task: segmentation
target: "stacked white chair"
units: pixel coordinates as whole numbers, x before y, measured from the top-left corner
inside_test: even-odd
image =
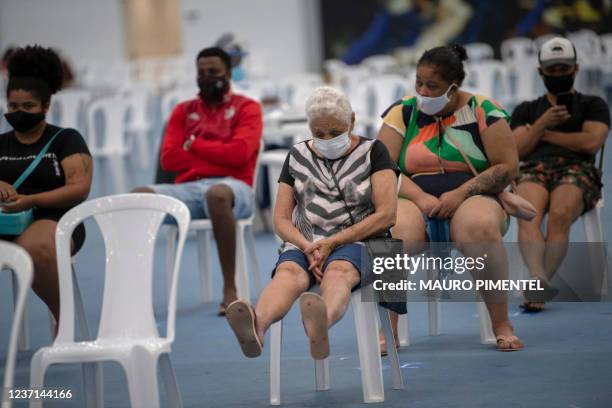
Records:
[[[301,73],[281,78],[278,83],[278,94],[281,101],[285,103],[293,110],[302,112],[305,108],[305,101],[315,89],[323,84],[323,79],[319,74],[311,73]]]
[[[44,372],[51,364],[84,362],[98,364],[103,361],[112,360],[119,362],[125,371],[128,384],[130,401],[133,407],[159,408],[157,373],[158,360],[169,401],[168,406],[182,407],[179,389],[169,355],[175,335],[176,297],[180,261],[190,219],[189,211],[183,203],[173,198],[161,195],[139,194],[125,194],[105,197],[86,202],[75,207],[63,216],[57,227],[56,238],[60,292],[60,321],[58,334],[52,346],[39,349],[32,358],[30,387],[44,387]],[[75,227],[80,223],[94,217],[103,236],[106,250],[106,271],[101,316],[97,339],[90,341],[75,341],[72,275],[70,271],[70,238]],[[162,222],[167,215],[173,216],[177,222],[179,234],[167,314],[166,335],[162,338],[158,332],[153,311],[153,267],[155,239]],[[102,406],[103,397],[99,389],[95,393],[95,406]],[[41,407],[41,400],[31,400],[30,407]]]
[[[145,169],[149,167],[150,163],[150,157],[153,153],[150,147],[153,143],[149,140],[149,134],[153,126],[149,111],[151,99],[153,95],[153,90],[150,85],[144,82],[134,83],[123,89],[122,95],[126,100],[128,108],[128,121],[126,129],[128,133],[134,140],[138,152],[138,156],[141,168]]]
[[[472,88],[479,94],[494,98],[500,103],[505,104],[510,93],[510,74],[507,65],[498,60],[487,60],[474,63],[465,64],[467,73],[465,83]]]
[[[256,292],[259,293],[261,288],[260,275],[258,267],[253,232],[253,221],[256,214],[252,213],[248,218],[236,220],[235,276],[238,298],[251,300],[248,268],[252,268],[253,279]],[[212,258],[211,243],[213,230],[211,219],[193,219],[189,225],[189,231],[196,231],[198,242],[198,261],[200,272],[201,296],[204,303],[212,300],[212,267],[211,262]],[[167,231],[167,263],[166,276],[168,289],[170,289],[174,278],[173,271],[175,248],[178,229],[173,225],[169,225]],[[261,155],[264,146],[262,141],[258,155],[253,181],[253,186],[257,185]]]
[[[162,95],[161,102],[161,116],[163,123],[166,123],[170,116],[175,106],[180,103],[187,100],[197,97],[198,92],[195,83],[188,86],[179,86],[168,91]]]
[[[485,43],[476,42],[464,45],[468,56],[468,62],[476,62],[481,61],[490,60],[494,58],[494,52],[493,47],[489,44]]]
[[[10,270],[18,282],[18,289],[14,304],[14,311],[9,340],[9,344],[3,376],[3,388],[0,396],[2,399],[2,408],[11,408],[12,403],[8,396],[2,394],[13,388],[14,384],[14,378],[15,364],[18,345],[19,328],[26,302],[27,296],[31,283],[33,275],[33,264],[31,258],[24,249],[15,244],[7,242],[0,241],[0,270]]]
[[[362,291],[371,289],[371,287],[352,292],[350,301],[354,318],[360,363],[363,397],[365,403],[376,403],[384,401],[384,390],[382,364],[378,334],[381,324],[388,347],[388,357],[392,372],[394,389],[403,389],[404,387],[396,348],[392,346],[394,344],[388,312],[373,302],[362,301]],[[281,401],[280,393],[282,333],[282,319],[272,325],[270,331],[270,401],[271,405],[280,405]],[[315,366],[315,386],[317,391],[328,390],[330,387],[329,358],[322,360],[314,360]]]
[[[373,75],[382,75],[394,72],[398,65],[397,59],[391,55],[382,54],[380,55],[373,55],[366,58],[360,63],[369,69]]]
[[[54,116],[59,111],[59,118],[56,124],[61,127],[65,128],[82,129],[82,120],[86,104],[91,100],[91,93],[84,89],[70,89],[70,88],[57,93],[52,99],[52,112],[49,116]]]
[[[126,121],[128,106],[126,100],[119,96],[113,96],[98,99],[91,103],[87,110],[87,130],[86,134],[89,148],[94,159],[103,160],[108,163],[115,184],[114,191],[119,193],[123,193],[128,191],[126,179],[127,172],[125,166],[125,162],[130,152],[126,140]],[[96,125],[96,114],[102,113],[103,120],[102,127],[104,132],[98,132],[99,128]]]

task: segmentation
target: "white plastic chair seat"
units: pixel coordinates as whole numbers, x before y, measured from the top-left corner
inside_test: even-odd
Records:
[[[50,347],[43,347],[44,358],[47,364],[53,364],[55,361],[65,363],[90,362],[104,361],[109,359],[109,356],[116,356],[119,360],[133,352],[137,348],[144,349],[152,355],[171,352],[171,346],[172,342],[165,339],[159,339],[143,338],[126,340],[119,343],[112,339],[100,339],[93,341],[85,341],[76,343],[64,344],[60,344]]]

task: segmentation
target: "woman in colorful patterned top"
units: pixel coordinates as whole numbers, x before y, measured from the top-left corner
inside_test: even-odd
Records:
[[[460,89],[465,75],[462,62],[468,57],[464,48],[458,45],[437,47],[426,51],[418,61],[416,77],[416,95],[406,97],[393,105],[382,115],[384,122],[377,137],[387,146],[392,159],[396,160],[402,172],[396,225],[392,230],[394,237],[403,239],[409,252],[416,251],[427,240],[453,241],[459,245],[469,243],[500,244],[508,222],[507,215],[494,195],[503,190],[517,176],[518,162],[517,150],[508,122],[508,114],[491,98],[472,94]],[[518,350],[524,345],[515,335],[508,317],[507,303],[487,302],[499,350]],[[488,246],[487,271],[507,277],[507,259],[502,244]],[[433,224],[429,220],[446,225],[448,233],[446,238],[433,237],[427,227]],[[455,143],[459,143],[479,175],[474,177]],[[461,248],[466,257],[483,256],[473,247]]]

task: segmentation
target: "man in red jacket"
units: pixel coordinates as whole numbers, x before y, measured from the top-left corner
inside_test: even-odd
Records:
[[[253,177],[262,134],[262,115],[260,105],[251,99],[231,93],[230,87],[231,69],[231,57],[220,48],[212,47],[201,51],[197,57],[199,97],[181,103],[175,107],[168,122],[162,143],[161,164],[165,170],[178,173],[174,184],[160,184],[137,188],[134,192],[150,192],[168,195],[183,201],[189,208],[193,219],[207,218],[211,219],[224,279],[224,292],[219,314],[225,314],[225,306],[236,299],[235,274],[236,219],[249,217],[254,209]]]

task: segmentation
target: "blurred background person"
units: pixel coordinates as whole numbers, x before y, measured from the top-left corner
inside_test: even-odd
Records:
[[[578,217],[593,208],[601,197],[602,177],[595,165],[595,156],[603,145],[610,129],[610,117],[609,106],[602,98],[577,92],[573,85],[579,69],[575,47],[567,38],[557,37],[546,41],[539,51],[539,72],[548,92],[535,100],[526,101],[517,106],[512,115],[511,123],[518,147],[521,163],[517,192],[532,203],[539,213],[532,221],[519,220],[519,240],[523,258],[532,276],[538,278],[548,285],[565,256],[571,227]],[[527,311],[542,311],[545,300],[550,300],[556,291],[551,288],[548,294],[528,293],[523,306]],[[545,236],[541,224],[546,212],[548,217]]]
[[[174,184],[158,184],[137,188],[133,192],[146,192],[168,195],[183,201],[189,208],[193,219],[209,218],[212,223],[224,279],[223,297],[217,314],[224,315],[226,307],[236,299],[235,273],[236,219],[249,217],[255,209],[253,178],[262,135],[262,117],[260,105],[251,99],[232,93],[230,85],[231,73],[231,60],[229,55],[218,46],[202,49],[197,57],[199,97],[181,103],[174,108],[163,137],[161,157],[161,164],[164,170],[178,173]]]

